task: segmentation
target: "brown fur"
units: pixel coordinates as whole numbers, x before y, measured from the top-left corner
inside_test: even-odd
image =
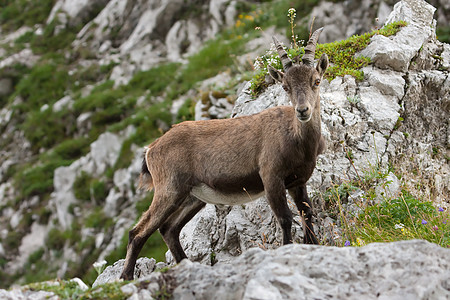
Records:
[[[284,106],[268,109],[258,114],[231,119],[202,121],[189,121],[176,125],[163,136],[151,144],[145,154],[145,159],[139,185],[150,190],[154,185],[155,193],[151,206],[142,216],[139,222],[130,232],[125,265],[121,278],[132,279],[136,260],[141,249],[148,238],[158,228],[177,262],[187,257],[179,243],[179,233],[183,227],[205,204],[191,193],[193,188],[204,185],[224,195],[236,195],[244,193],[256,194],[263,191],[283,231],[283,244],[291,243],[292,215],[287,205],[286,196],[287,188],[301,213],[304,221],[304,243],[318,243],[313,230],[311,204],[307,196],[306,183],[315,168],[317,156],[322,152],[325,146],[321,131],[319,88],[317,83],[322,77],[328,64],[327,56],[322,56],[316,68],[303,64],[290,66],[285,74],[272,68],[269,69],[271,75],[282,83],[289,96],[292,106]]]

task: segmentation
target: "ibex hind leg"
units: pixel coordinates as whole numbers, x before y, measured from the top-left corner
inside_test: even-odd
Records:
[[[138,256],[145,243],[152,234],[175,212],[177,208],[187,195],[188,194],[170,194],[163,192],[159,192],[155,189],[155,194],[151,205],[148,210],[144,213],[139,221],[133,229],[129,233],[129,238],[126,257],[123,271],[120,278],[127,280],[131,280],[133,279],[135,264]]]
[[[288,190],[296,205],[301,215],[304,235],[304,243],[307,244],[319,244],[319,243],[314,232],[312,221],[313,214],[312,211],[312,205],[307,193],[306,185],[302,185]]]
[[[186,224],[207,204],[203,202],[192,196],[188,196],[182,204],[159,229],[160,233],[162,234],[163,238],[176,261],[178,263],[182,260],[187,257],[180,243],[179,236],[182,229]]]

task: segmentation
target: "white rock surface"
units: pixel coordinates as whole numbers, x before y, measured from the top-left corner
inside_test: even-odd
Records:
[[[376,35],[371,39],[371,43],[364,50],[360,52],[360,55],[371,58],[375,65],[382,69],[392,69],[396,71],[406,72],[410,65],[412,59],[417,55],[419,51],[428,40],[434,38],[435,22],[433,19],[435,8],[424,1],[410,0],[402,0],[395,5],[394,9],[386,20],[386,24],[402,20],[408,22],[408,26],[401,29],[395,36],[387,37],[380,35]]]
[[[142,273],[135,285],[137,289],[131,287],[126,290],[134,293],[131,297],[146,290],[155,295],[162,289],[171,294],[173,299],[268,299],[272,300],[283,299],[422,299],[438,300],[450,298],[450,250],[422,240],[412,240],[390,243],[374,243],[360,248],[350,247],[343,248],[293,244],[266,251],[254,248],[244,253],[230,263],[219,263],[212,267],[184,260],[178,265],[165,272],[156,272],[148,275]],[[122,266],[118,262],[103,273],[120,273]],[[153,268],[154,262],[149,262],[149,269]],[[138,268],[142,268],[142,261]],[[107,276],[102,274],[99,278]]]
[[[104,284],[109,282],[118,281],[124,265],[125,260],[123,259],[116,262],[112,265],[107,267],[97,278],[93,284],[93,287]],[[134,273],[135,278],[145,277],[151,274],[155,268],[156,261],[152,257],[151,259],[144,257],[137,259],[135,270]]]

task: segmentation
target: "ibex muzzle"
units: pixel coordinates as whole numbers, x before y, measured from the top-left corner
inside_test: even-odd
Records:
[[[321,131],[319,85],[328,64],[327,56],[323,54],[315,68],[313,62],[315,47],[321,29],[314,33],[305,48],[305,54],[300,64],[293,64],[277,40],[274,40],[284,67],[284,73],[269,66],[270,75],[282,83],[293,106],[281,106],[268,109],[258,114],[231,119],[202,121],[188,121],[176,125],[163,136],[149,145],[144,157],[139,185],[150,189],[154,187],[154,198],[149,208],[130,232],[126,259],[121,278],[128,280],[133,279],[135,264],[140,251],[151,234],[158,229],[177,262],[187,257],[180,243],[179,236],[181,230],[207,203],[233,205],[251,201],[264,194],[282,230],[282,243],[287,244],[292,242],[291,230],[293,217],[286,200],[286,189],[292,197],[303,219],[304,242],[310,244],[317,244],[312,222],[312,205],[308,197],[306,185],[315,167],[317,156],[324,150],[325,144]]]

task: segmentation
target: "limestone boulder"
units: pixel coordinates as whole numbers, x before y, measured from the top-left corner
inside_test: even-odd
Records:
[[[141,273],[133,287],[126,288],[130,298],[142,295],[156,295],[163,290],[171,295],[174,299],[304,299],[448,299],[450,295],[450,263],[448,259],[450,250],[425,241],[412,240],[390,243],[376,243],[361,247],[332,247],[292,244],[273,250],[252,249],[244,253],[230,263],[219,263],[211,267],[200,263],[184,260],[178,265],[165,272],[155,272],[148,275]],[[117,262],[103,273],[120,273],[122,266]],[[147,269],[152,269],[155,262],[149,261]],[[142,269],[145,262],[141,261],[138,267]]]
[[[386,20],[386,24],[398,21],[404,21],[408,22],[408,26],[404,27],[395,36],[387,37],[380,35],[376,35],[371,39],[371,43],[364,50],[360,52],[360,55],[371,58],[375,65],[382,69],[390,69],[403,72],[407,71],[413,58],[417,55],[419,51],[428,40],[435,38],[435,23],[433,16],[436,8],[424,1],[410,0],[402,0],[395,5],[393,10]]]

